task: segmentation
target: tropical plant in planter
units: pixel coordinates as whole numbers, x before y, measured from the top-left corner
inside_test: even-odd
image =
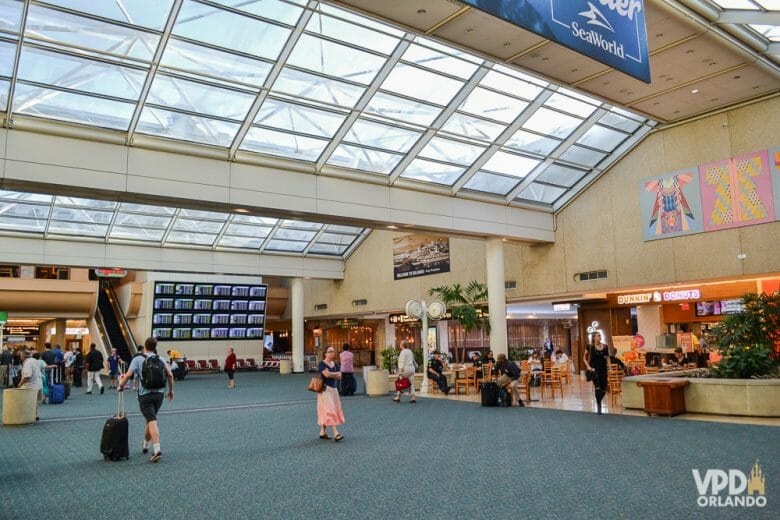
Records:
[[[388,347],[380,351],[380,356],[382,360],[382,368],[386,370],[391,374],[395,372],[397,368],[397,364],[398,352],[394,347],[388,345]]]
[[[770,295],[764,294],[748,294],[743,297],[743,312],[726,316],[721,323],[711,329],[709,336],[714,340],[723,356],[720,364],[712,368],[714,377],[742,379],[767,376],[777,372],[778,366],[776,349],[780,342],[780,291]]]
[[[489,335],[490,331],[489,317],[483,310],[488,297],[487,285],[473,280],[464,287],[458,283],[435,287],[428,290],[428,295],[440,299],[447,307],[453,318],[463,326],[466,334],[475,329],[484,329]]]

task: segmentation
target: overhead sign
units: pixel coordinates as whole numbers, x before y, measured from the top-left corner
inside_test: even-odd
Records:
[[[8,320],[8,315],[7,311],[0,311],[0,324],[5,324]]]
[[[128,272],[126,269],[112,268],[97,268],[93,270],[97,277],[102,277],[121,278],[127,276]]]
[[[10,326],[6,325],[3,329],[4,334],[10,336],[12,335],[17,336],[39,336],[39,328],[35,326]]]
[[[650,84],[650,71],[643,1],[639,0],[460,0],[465,3],[558,43]]]
[[[689,289],[685,290],[657,291],[645,293],[618,295],[617,300],[617,304],[636,304],[669,302],[693,300],[697,300],[701,298],[701,294],[699,289]]]
[[[560,312],[571,311],[572,307],[570,303],[563,303],[559,304],[553,304],[553,311],[556,312]]]

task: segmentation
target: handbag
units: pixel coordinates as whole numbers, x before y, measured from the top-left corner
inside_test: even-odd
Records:
[[[325,390],[325,386],[324,381],[321,377],[312,377],[308,386],[307,390],[317,393],[321,393]]]
[[[395,380],[395,385],[396,391],[400,392],[410,387],[411,385],[410,380],[402,376],[400,376]]]
[[[591,382],[596,380],[596,371],[593,369],[586,371],[586,381],[587,381]]]

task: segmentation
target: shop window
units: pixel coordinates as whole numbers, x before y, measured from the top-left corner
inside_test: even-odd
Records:
[[[48,279],[69,280],[69,268],[55,267],[36,267],[35,272],[35,278],[40,279]]]
[[[7,266],[0,266],[0,278],[19,278],[19,266],[11,266],[5,265]]]

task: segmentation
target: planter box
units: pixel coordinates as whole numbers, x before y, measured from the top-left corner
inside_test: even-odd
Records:
[[[732,415],[766,417],[780,417],[780,379],[727,379],[705,378],[685,378],[689,383],[684,389],[685,405],[687,412],[722,415]],[[637,385],[638,381],[679,377],[685,375],[687,371],[678,371],[659,374],[627,377],[623,379],[622,388],[623,392],[622,399],[624,408],[644,409],[643,389]]]

